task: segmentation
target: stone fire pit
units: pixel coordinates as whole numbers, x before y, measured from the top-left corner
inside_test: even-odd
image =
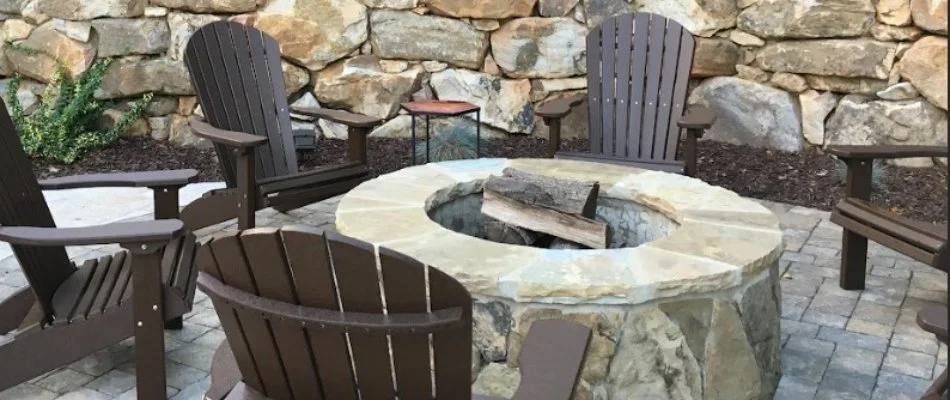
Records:
[[[780,377],[780,295],[777,264],[784,244],[776,217],[764,207],[724,189],[678,175],[609,165],[560,160],[521,160],[483,159],[432,164],[404,169],[362,184],[342,198],[336,215],[339,232],[410,255],[459,279],[476,297],[473,375],[476,393],[510,396],[518,381],[517,358],[523,336],[533,321],[545,318],[564,318],[584,323],[594,329],[575,399],[771,399]],[[558,178],[600,181],[597,218],[610,224],[612,248],[601,250],[554,250],[496,243],[480,239],[481,183],[490,175],[499,174],[506,166]]]

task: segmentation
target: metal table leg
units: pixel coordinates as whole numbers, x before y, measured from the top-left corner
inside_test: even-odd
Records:
[[[476,158],[480,158],[481,157],[480,146],[480,109],[476,111]]]
[[[430,117],[428,114],[425,116],[426,122],[426,163],[428,164],[430,161]]]
[[[411,144],[410,153],[411,165],[416,165],[416,157],[415,153],[416,143],[416,115],[412,113],[411,118]]]

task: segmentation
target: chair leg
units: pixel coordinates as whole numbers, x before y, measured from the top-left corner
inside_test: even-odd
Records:
[[[183,317],[179,316],[179,317],[166,321],[164,327],[167,330],[179,330],[183,329]]]
[[[849,290],[865,290],[865,285],[866,267],[868,243],[867,239],[851,231],[845,230],[843,235],[839,285],[842,289]]]

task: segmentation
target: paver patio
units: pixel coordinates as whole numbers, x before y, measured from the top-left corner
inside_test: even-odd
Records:
[[[947,347],[915,325],[916,310],[935,303],[946,304],[947,275],[876,244],[870,244],[867,290],[850,292],[837,287],[841,229],[828,221],[828,212],[777,203],[761,202],[777,214],[785,234],[787,248],[782,258],[782,288],[783,376],[775,399],[916,399],[947,364]],[[76,363],[0,393],[0,399],[135,399],[132,338]],[[200,399],[209,383],[208,372],[213,352],[224,337],[210,301],[199,291],[193,312],[187,316],[182,331],[166,331],[168,394],[173,399]],[[151,195],[146,189],[85,189],[47,194],[59,226],[75,226],[131,220],[150,219]],[[257,213],[259,227],[301,223],[332,229],[337,198],[298,209],[285,216],[269,209]],[[27,284],[8,246],[0,244],[0,299]],[[84,259],[117,251],[119,246],[96,246],[70,249],[71,257]],[[216,184],[191,185],[182,193],[182,202],[189,201]],[[197,232],[203,238],[232,231],[236,225],[230,222]],[[123,199],[121,206],[99,204],[98,199],[119,196]]]

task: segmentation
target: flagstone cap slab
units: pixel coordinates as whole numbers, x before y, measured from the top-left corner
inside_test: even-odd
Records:
[[[464,284],[473,294],[506,298],[516,301],[568,304],[639,304],[659,299],[724,291],[744,284],[768,272],[768,267],[777,262],[784,248],[783,237],[777,217],[763,206],[725,189],[680,175],[612,165],[555,159],[479,159],[436,163],[408,168],[365,182],[343,197],[338,207],[336,225],[341,233],[406,254],[450,274]],[[499,175],[506,166],[558,178],[600,181],[600,197],[632,201],[661,213],[679,225],[668,236],[631,248],[596,250],[554,250],[496,243],[450,230],[431,220],[427,212],[441,197],[480,191],[481,182],[492,175]]]

